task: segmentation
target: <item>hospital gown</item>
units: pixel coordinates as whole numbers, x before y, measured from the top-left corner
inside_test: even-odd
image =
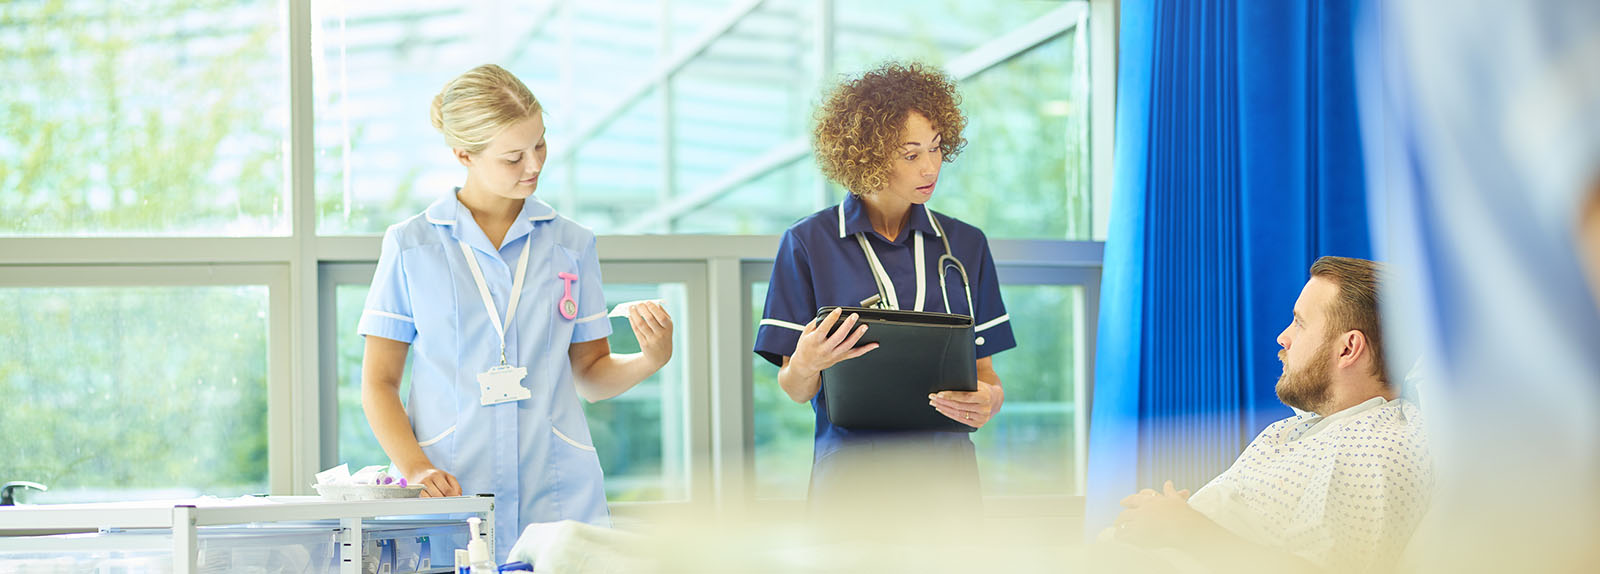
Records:
[[[1390,401],[1379,397],[1325,417],[1310,412],[1281,420],[1267,427],[1226,471],[1191,496],[1189,505],[1231,532],[1254,543],[1291,552],[1329,571],[1359,572],[1385,568],[1397,558],[1427,508],[1432,476],[1419,409],[1407,400]]]

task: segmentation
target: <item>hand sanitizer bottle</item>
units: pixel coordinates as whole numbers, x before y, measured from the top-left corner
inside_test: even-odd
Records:
[[[480,536],[480,518],[476,517],[468,518],[470,539],[467,550],[469,556],[470,574],[497,574],[498,569],[485,543]]]

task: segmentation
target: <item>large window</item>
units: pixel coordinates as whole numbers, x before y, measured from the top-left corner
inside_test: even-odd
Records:
[[[1074,3],[1023,2],[1003,7],[960,1],[829,2],[770,0],[763,2],[553,2],[403,3],[360,1],[317,3],[315,68],[319,228],[323,233],[372,233],[415,213],[462,182],[463,171],[427,120],[428,104],[449,79],[480,62],[499,62],[525,81],[544,105],[551,152],[538,193],[560,210],[602,234],[647,232],[771,234],[842,197],[842,190],[824,186],[808,147],[813,110],[827,85],[890,59],[919,60],[942,66],[959,81],[969,122],[967,151],[951,166],[936,207],[990,229],[991,237],[1090,239],[1089,107],[1081,6]],[[527,21],[481,33],[481,25],[497,17]]]
[[[289,233],[284,177],[288,111],[281,0],[211,0],[203,2],[4,2],[0,10],[0,160],[0,235],[281,235]]]
[[[1083,285],[1024,285],[1010,284],[1002,287],[1002,296],[1005,301],[1018,347],[992,356],[996,372],[1004,383],[1005,399],[1001,412],[973,437],[979,457],[984,493],[1004,496],[1081,494],[1081,459],[1086,442],[1081,432],[1080,410],[1087,372],[1081,364],[1086,351],[1083,312]]]
[[[679,284],[611,284],[605,287],[608,307],[634,300],[660,300],[669,314],[679,318],[674,330],[675,357],[663,369],[623,394],[610,399],[583,405],[606,478],[607,499],[613,501],[645,501],[686,500],[688,496],[687,362],[683,357],[694,350],[687,345],[690,323],[683,320],[688,307],[685,285]],[[626,316],[611,318],[613,331],[609,341],[613,353],[636,353],[641,349]]]
[[[961,84],[969,124],[963,135],[969,141],[964,151],[941,174],[941,188],[946,190],[932,202],[934,208],[983,228],[990,238],[1037,238],[1091,240],[1092,209],[1088,165],[1088,107],[1081,31],[1074,29],[977,74]]]
[[[755,496],[761,498],[802,499],[806,497],[814,448],[815,418],[814,410],[809,403],[795,403],[780,387],[777,380],[778,367],[752,353],[747,359],[751,361],[753,375],[751,395],[754,414],[753,444],[754,448]],[[750,314],[749,329],[757,330],[767,293],[767,283],[763,282],[751,286],[751,300],[754,304]]]
[[[345,284],[334,285],[336,308],[323,310],[334,314],[337,318],[335,333],[336,365],[338,380],[335,392],[337,441],[330,446],[338,463],[347,463],[352,471],[366,466],[389,464],[389,460],[379,444],[364,414],[361,393],[361,373],[365,340],[356,333],[369,289],[367,284]],[[410,395],[411,356],[408,352],[399,392],[402,402],[406,402]]]
[[[265,268],[219,269],[200,277],[175,268],[133,268],[117,273],[131,285],[94,286],[107,280],[104,270],[74,267],[17,269],[0,279],[0,393],[10,398],[0,421],[0,472],[6,480],[32,480],[51,488],[28,499],[33,503],[259,493],[268,491],[270,457],[268,398],[274,290],[283,286],[253,281],[271,273]]]
[[[933,208],[982,227],[991,240],[1021,346],[995,359],[1009,391],[1006,410],[977,440],[987,495],[1069,495],[1080,490],[1085,401],[1104,223],[1108,150],[1114,36],[1089,24],[1091,0],[1009,2],[786,0],[326,0],[161,0],[136,4],[0,1],[0,290],[0,391],[16,400],[0,416],[0,481],[33,480],[52,487],[29,501],[102,500],[169,495],[310,494],[315,472],[339,463],[386,463],[360,411],[361,338],[354,334],[385,228],[414,215],[464,182],[465,174],[429,121],[430,101],[451,78],[480,63],[498,63],[524,79],[544,105],[550,151],[538,196],[597,234],[608,303],[644,298],[665,299],[679,329],[672,363],[626,394],[584,407],[617,512],[688,502],[730,505],[804,497],[809,470],[814,414],[776,388],[775,372],[749,350],[778,236],[797,219],[842,200],[844,191],[822,179],[809,149],[814,109],[830,84],[889,59],[925,61],[952,74],[962,91],[969,145],[946,170]],[[625,321],[616,321],[610,343],[620,353],[637,348]]]

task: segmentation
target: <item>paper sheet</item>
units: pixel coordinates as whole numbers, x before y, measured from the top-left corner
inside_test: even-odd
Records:
[[[643,300],[635,300],[617,304],[607,315],[609,317],[627,317],[631,308],[635,305],[647,302],[653,302],[664,307],[666,304],[664,299],[645,299]]]

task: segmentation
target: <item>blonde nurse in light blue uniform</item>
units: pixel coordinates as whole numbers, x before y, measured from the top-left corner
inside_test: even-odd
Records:
[[[522,530],[531,523],[569,519],[609,526],[602,472],[579,400],[597,401],[618,395],[658,370],[671,358],[672,320],[658,304],[646,303],[630,307],[629,319],[643,352],[630,355],[611,354],[606,338],[610,333],[594,234],[533,196],[547,153],[540,104],[520,80],[499,66],[483,65],[449,82],[432,103],[432,120],[467,173],[463,185],[433,203],[424,212],[388,228],[382,251],[358,330],[365,338],[361,401],[373,431],[395,468],[430,496],[495,494],[495,551],[502,562]],[[407,354],[414,353],[410,398],[403,406],[398,391]]]

